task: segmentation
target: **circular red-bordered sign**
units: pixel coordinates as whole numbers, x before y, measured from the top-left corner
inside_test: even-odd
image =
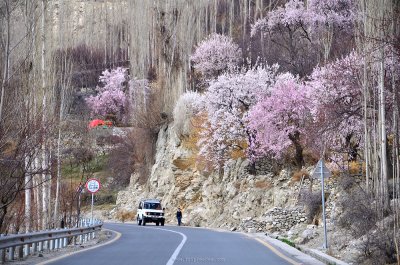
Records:
[[[85,185],[85,188],[89,191],[87,192],[94,193],[95,193],[99,191],[101,187],[100,181],[94,178],[90,178],[92,179],[88,179]]]

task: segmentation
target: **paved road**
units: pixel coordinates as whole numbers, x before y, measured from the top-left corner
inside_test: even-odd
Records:
[[[247,264],[251,265],[264,264],[285,265],[289,263],[275,254],[265,246],[259,242],[248,237],[238,233],[220,232],[204,229],[185,227],[168,226],[162,227],[157,227],[150,224],[145,227],[139,226],[132,224],[106,224],[105,228],[111,229],[119,232],[122,234],[121,238],[111,244],[91,250],[73,255],[51,263],[59,265],[82,264],[108,265],[112,264],[125,265],[130,265],[134,264],[143,265],[159,265],[199,264],[206,265],[213,264],[242,265]]]

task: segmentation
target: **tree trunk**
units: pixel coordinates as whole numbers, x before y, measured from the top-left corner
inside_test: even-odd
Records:
[[[0,233],[3,233],[7,231],[5,231],[4,222],[5,218],[7,214],[8,208],[9,207],[5,206],[0,208]],[[5,205],[5,203],[1,203],[4,205]]]
[[[289,134],[289,139],[291,140],[295,147],[295,155],[296,165],[300,171],[304,165],[303,150],[303,148],[300,142],[300,133],[297,131],[292,134]]]
[[[27,233],[31,231],[31,184],[32,178],[31,174],[28,172],[26,174],[25,172],[25,232],[27,232]],[[29,171],[31,167],[30,164],[30,157],[28,156],[26,157],[25,158],[25,170]]]
[[[4,2],[5,6],[6,26],[7,32],[5,42],[5,48],[4,52],[5,56],[4,61],[3,76],[2,85],[1,83],[0,108],[0,122],[2,121],[3,115],[2,116],[3,112],[5,98],[5,89],[8,83],[9,76],[9,72],[10,50],[10,19],[11,13],[9,0],[5,0]]]
[[[380,139],[380,149],[381,163],[380,168],[381,166],[381,195],[383,196],[382,201],[384,210],[387,211],[389,207],[388,181],[388,165],[387,150],[386,121],[385,108],[384,81],[385,72],[384,65],[385,57],[383,44],[381,46],[380,51],[381,59],[380,57],[379,86],[379,100],[378,105],[379,103],[380,124],[379,122],[381,132],[380,133],[381,138]],[[383,35],[382,38],[383,41]]]
[[[60,121],[58,133],[57,148],[57,170],[56,189],[55,201],[54,210],[54,223],[57,227],[59,223],[59,204],[60,196],[61,176],[61,130],[60,125],[61,127],[61,121]]]

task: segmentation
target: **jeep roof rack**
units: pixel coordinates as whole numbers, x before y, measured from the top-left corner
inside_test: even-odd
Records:
[[[144,199],[141,201],[146,202],[160,203],[160,200],[156,199]]]

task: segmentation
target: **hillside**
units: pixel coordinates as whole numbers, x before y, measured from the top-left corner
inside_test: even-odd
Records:
[[[167,210],[167,220],[173,224],[176,207],[182,207],[185,225],[221,228],[236,231],[268,233],[291,245],[319,247],[322,243],[324,198],[325,202],[329,245],[322,247],[323,251],[352,263],[363,264],[394,264],[399,261],[400,225],[399,87],[400,83],[400,2],[391,0],[153,0],[53,0],[4,0],[0,4],[0,233],[5,234],[57,228],[61,222],[73,227],[88,212],[91,196],[83,189],[88,179],[97,177],[103,185],[95,199],[101,218],[135,221],[138,201],[144,198],[160,198]],[[314,169],[318,161],[325,163],[330,172],[323,187]]]

